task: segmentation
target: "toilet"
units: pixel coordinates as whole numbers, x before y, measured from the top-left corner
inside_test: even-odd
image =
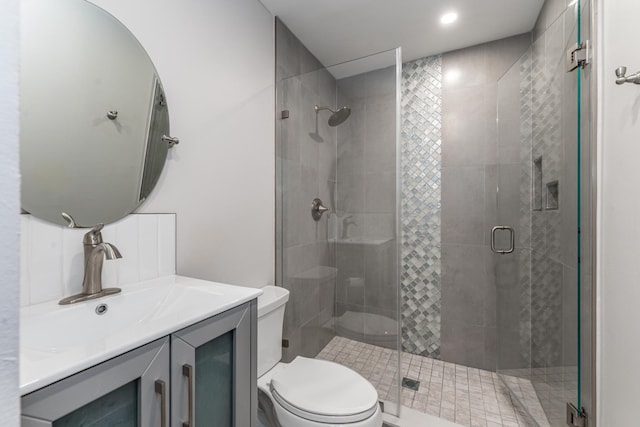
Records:
[[[280,287],[269,286],[262,288],[263,294],[258,299],[258,396],[260,411],[258,424],[267,427],[381,427],[383,422],[376,389],[364,378],[354,371],[337,363],[297,356],[291,363],[280,362],[282,355],[282,333],[285,305],[289,297],[289,291]]]

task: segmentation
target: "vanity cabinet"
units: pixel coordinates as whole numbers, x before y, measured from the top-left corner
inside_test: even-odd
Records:
[[[170,341],[168,336],[124,354],[22,397],[22,427],[42,427],[46,426],[71,427],[98,425],[106,426],[139,427],[163,426],[162,421],[169,419],[168,397],[170,377],[168,368],[170,363]]]
[[[257,319],[257,307],[255,302],[252,306],[228,311],[175,333],[171,336],[172,426],[219,427],[233,426],[237,427],[254,426],[257,412],[257,362],[256,355],[257,335],[251,319]]]
[[[183,329],[56,382],[22,397],[22,427],[67,427],[90,426],[148,427],[251,427],[256,425],[257,401],[256,332],[257,306],[254,300]]]

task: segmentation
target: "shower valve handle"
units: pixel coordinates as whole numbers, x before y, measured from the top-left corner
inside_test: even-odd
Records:
[[[318,221],[322,218],[322,216],[325,212],[329,212],[330,210],[324,206],[322,201],[318,198],[315,198],[312,202],[311,211],[313,219],[317,222]]]

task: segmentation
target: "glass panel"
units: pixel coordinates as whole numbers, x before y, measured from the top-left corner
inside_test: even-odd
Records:
[[[531,383],[531,266],[532,250],[531,221],[533,212],[543,212],[543,168],[547,159],[542,156],[532,156],[532,97],[531,70],[532,52],[530,48],[525,54],[499,81],[498,92],[498,164],[496,224],[514,227],[515,234],[515,252],[505,255],[493,254],[496,276],[497,318],[497,370],[514,390],[525,389],[535,397]],[[505,248],[509,243],[501,240],[506,233],[497,234],[496,248]],[[515,154],[508,163],[500,154],[510,150]]]
[[[231,331],[201,346],[196,348],[195,385],[195,426],[231,427],[233,423],[233,377],[234,363],[233,356],[234,332]]]
[[[578,337],[577,384],[577,398],[575,402],[577,408],[583,408],[588,416],[593,416],[594,412],[592,391],[594,384],[592,352],[593,315],[594,316],[592,301],[593,279],[592,251],[593,239],[592,195],[593,187],[592,158],[593,150],[592,130],[594,101],[592,103],[593,64],[583,69],[578,70],[577,91],[578,121],[578,207],[579,229],[578,240],[579,250],[578,254],[579,264],[577,304]],[[591,33],[591,2],[582,1],[576,5],[578,20],[576,32],[578,41],[593,41]]]
[[[581,350],[591,346],[581,342],[580,326],[584,324],[590,332],[590,207],[589,166],[590,142],[588,126],[581,126],[580,119],[589,117],[589,112],[580,111],[579,105],[590,105],[580,85],[590,82],[589,69],[568,73],[564,59],[567,50],[579,40],[579,6],[578,2],[571,6],[534,41],[531,50],[499,80],[498,127],[499,151],[515,141],[519,141],[520,153],[519,163],[509,164],[498,154],[497,224],[513,225],[516,230],[516,250],[512,256],[494,256],[497,283],[498,373],[535,422],[539,425],[565,425],[565,403],[570,402],[581,408],[580,367],[589,366],[590,359],[581,361]],[[581,313],[581,305],[587,308],[587,313]],[[514,128],[520,131],[515,140]]]
[[[299,355],[336,360],[359,372],[378,387],[379,399],[397,404],[400,394],[399,362],[398,241],[397,237],[398,199],[397,159],[399,106],[399,79],[397,51],[390,51],[327,68],[321,66],[289,31],[276,22],[276,43],[278,52],[277,99],[277,215],[277,283],[291,291],[285,314],[284,338],[290,344],[283,350],[283,362],[289,362]],[[348,363],[338,355],[355,348],[364,354],[379,352],[382,372],[362,363]],[[318,197],[328,210],[317,221],[312,217],[311,204]],[[385,412],[395,413],[395,405],[386,405]],[[385,382],[373,377],[376,372],[385,376]],[[291,72],[294,68],[305,72]]]
[[[56,421],[52,422],[54,427],[71,427],[84,426],[107,427],[135,427],[139,425],[139,410],[138,406],[139,392],[139,381],[135,380],[70,413]]]

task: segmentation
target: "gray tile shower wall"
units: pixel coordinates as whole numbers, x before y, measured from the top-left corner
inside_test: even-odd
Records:
[[[283,361],[290,361],[298,355],[313,357],[335,336],[333,317],[334,311],[336,271],[335,259],[329,247],[332,234],[327,215],[317,222],[311,218],[310,206],[313,199],[318,197],[335,213],[336,202],[335,197],[337,160],[336,155],[336,131],[323,120],[316,121],[315,104],[334,105],[336,97],[336,80],[281,21],[276,18],[276,142],[277,189],[276,194],[276,236],[277,263],[276,268],[277,283],[291,291],[285,314],[283,337],[290,343],[283,351]],[[281,110],[289,110],[289,119],[280,119]]]
[[[499,372],[507,371],[522,373],[528,378],[531,361],[531,237],[532,191],[532,112],[531,47],[501,79],[498,86],[498,165],[499,177],[492,186],[499,189],[497,209],[495,213],[496,223],[514,226],[516,251],[511,255],[492,255],[496,283],[497,321],[497,339],[500,344],[497,355],[497,367]]]
[[[485,369],[496,370],[496,333],[496,266],[490,248],[490,230],[498,221],[496,190],[500,184],[504,192],[509,192],[515,209],[513,221],[518,224],[522,184],[519,178],[521,157],[519,103],[519,74],[514,82],[515,120],[504,119],[503,130],[514,137],[499,140],[496,123],[499,80],[531,45],[530,33],[403,64],[402,218],[403,230],[402,259],[403,349],[409,352]],[[515,279],[528,283],[528,271],[512,268]],[[520,301],[517,291],[508,294],[517,308]],[[520,250],[519,257],[525,259],[529,252]],[[529,233],[518,233],[525,240]]]
[[[490,231],[497,221],[496,190],[501,183],[503,191],[511,191],[516,215],[514,219],[518,223],[519,180],[509,179],[519,177],[519,138],[514,139],[514,145],[499,141],[496,123],[498,99],[498,80],[529,48],[531,41],[530,33],[505,39],[480,45],[442,55],[442,215],[441,234],[442,294],[441,315],[442,329],[440,340],[441,358],[446,361],[483,369],[495,370],[497,359],[496,304],[497,292],[494,259],[490,250]],[[519,120],[516,120],[510,133],[519,134]],[[518,294],[513,294],[515,307],[519,304]]]

